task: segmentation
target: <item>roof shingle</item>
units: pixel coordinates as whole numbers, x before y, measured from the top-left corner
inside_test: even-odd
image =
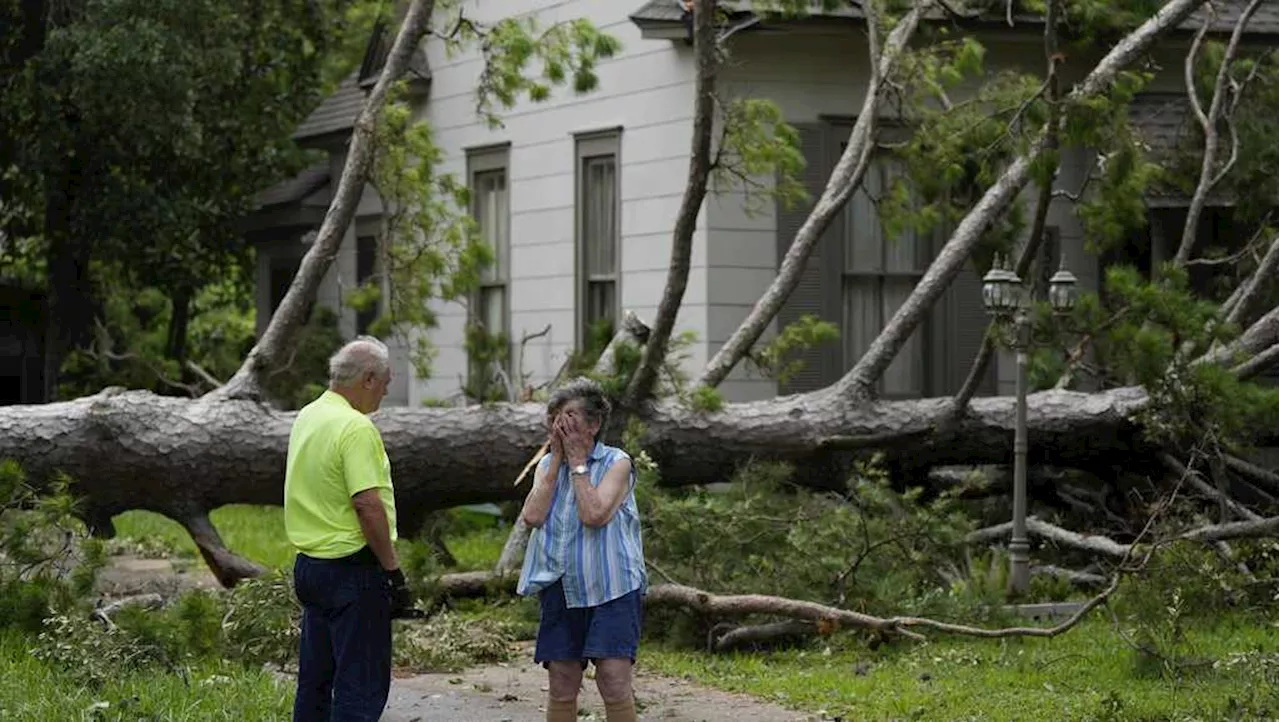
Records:
[[[305,169],[296,176],[282,181],[258,194],[255,198],[255,203],[258,209],[298,202],[326,184],[330,179],[329,163],[327,159]]]
[[[321,103],[295,130],[293,136],[294,140],[303,140],[322,136],[337,132],[350,130],[363,107],[367,93],[358,86],[358,71],[352,73],[340,83],[334,92]]]

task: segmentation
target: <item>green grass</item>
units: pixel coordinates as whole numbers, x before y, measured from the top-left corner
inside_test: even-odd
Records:
[[[295,553],[285,536],[282,506],[229,505],[214,510],[209,517],[228,547],[240,555],[271,568],[286,568],[292,565]],[[183,527],[175,521],[156,513],[136,510],[117,515],[113,519],[119,538],[162,545],[180,556],[193,557],[197,555],[196,547]]]
[[[285,535],[283,524],[283,508],[274,506],[228,505],[212,511],[210,518],[228,548],[240,555],[271,568],[291,568],[295,554]],[[181,524],[162,515],[148,511],[134,510],[113,517],[118,535],[122,540],[140,542],[149,547],[167,550],[181,557],[195,558],[198,550]],[[472,570],[492,567],[498,559],[510,529],[492,525],[491,517],[470,514],[462,525],[465,531],[449,539],[447,545],[458,561],[458,570]]]
[[[289,719],[294,687],[288,683],[279,683],[267,672],[242,665],[215,661],[196,665],[189,670],[186,679],[171,672],[158,671],[131,675],[115,680],[96,690],[79,685],[56,667],[36,659],[27,652],[32,640],[16,632],[0,630],[0,716],[0,720],[43,722],[51,720],[136,720],[148,719],[180,721],[209,720],[232,720],[243,722]]]
[[[1275,719],[1277,689],[1274,661],[1278,641],[1276,627],[1233,619],[1189,629],[1188,642],[1196,655],[1221,660],[1176,680],[1142,672],[1133,652],[1105,620],[1092,620],[1054,639],[987,640],[939,637],[921,646],[896,645],[873,652],[864,649],[792,651],[763,655],[711,655],[652,646],[642,651],[642,668],[776,701],[795,708],[856,720],[1188,720]],[[1271,664],[1258,663],[1269,656]]]

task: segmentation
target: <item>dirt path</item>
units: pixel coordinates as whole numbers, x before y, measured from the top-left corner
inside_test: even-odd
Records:
[[[546,672],[532,662],[531,649],[524,649],[518,662],[476,668],[460,674],[431,674],[395,679],[383,722],[432,722],[440,719],[455,722],[542,722],[545,718]],[[728,694],[683,681],[644,673],[642,666],[636,682],[636,693],[641,721],[719,722],[813,722],[818,719],[743,695]],[[603,720],[603,706],[592,680],[584,680],[579,720]]]

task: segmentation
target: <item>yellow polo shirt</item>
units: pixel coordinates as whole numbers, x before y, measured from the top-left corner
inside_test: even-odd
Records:
[[[379,431],[366,415],[356,410],[339,394],[327,389],[320,397],[300,410],[293,424],[289,442],[285,483],[284,524],[288,539],[298,551],[312,557],[330,559],[348,556],[367,544],[351,501],[352,496],[364,490],[377,488],[389,521],[391,541],[397,539],[395,505],[389,462]]]

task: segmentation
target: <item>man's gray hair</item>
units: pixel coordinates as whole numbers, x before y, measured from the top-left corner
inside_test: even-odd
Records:
[[[359,336],[346,344],[329,358],[329,382],[331,387],[345,386],[357,383],[367,372],[386,376],[390,371],[390,362],[388,346],[380,340],[371,336]]]
[[[600,431],[597,435],[597,440],[608,423],[612,408],[610,400],[598,383],[588,377],[577,377],[567,382],[551,394],[547,404],[548,417],[553,417],[568,401],[581,400],[589,419],[600,423]]]

